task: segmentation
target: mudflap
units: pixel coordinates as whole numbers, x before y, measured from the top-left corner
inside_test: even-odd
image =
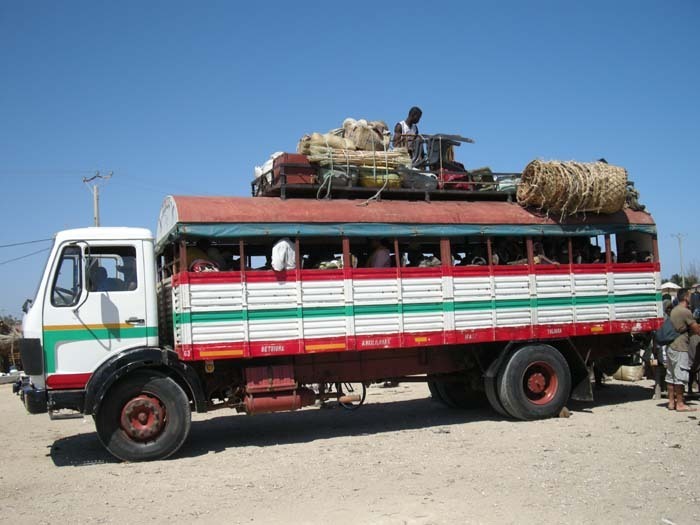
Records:
[[[590,379],[590,375],[587,375],[579,381],[572,390],[570,398],[576,401],[581,401],[590,402],[594,401],[594,398],[591,380]]]

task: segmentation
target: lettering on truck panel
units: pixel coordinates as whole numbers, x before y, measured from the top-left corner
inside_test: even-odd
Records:
[[[284,346],[280,344],[266,344],[261,347],[261,353],[275,353],[284,352]]]
[[[377,339],[361,340],[361,346],[363,347],[376,346],[384,345],[382,346],[387,346],[390,344],[390,340],[387,338],[381,338]]]

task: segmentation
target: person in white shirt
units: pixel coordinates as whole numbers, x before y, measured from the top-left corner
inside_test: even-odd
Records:
[[[419,133],[417,125],[422,117],[422,110],[417,107],[412,107],[409,111],[408,117],[404,120],[396,124],[394,131],[394,138],[393,142],[395,148],[404,147],[408,150],[409,154],[413,157],[416,149],[416,138]]]
[[[296,257],[295,244],[288,238],[286,237],[279,240],[272,248],[271,266],[274,271],[279,271],[295,269],[296,265]]]

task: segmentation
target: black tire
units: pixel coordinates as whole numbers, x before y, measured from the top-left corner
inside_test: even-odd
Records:
[[[442,397],[437,385],[438,385],[438,382],[433,380],[428,380],[427,383],[431,396],[432,400],[438,402],[442,404],[447,405],[446,401]]]
[[[571,373],[567,362],[559,351],[549,345],[528,345],[520,348],[511,355],[498,375],[496,382],[496,389],[500,401],[506,412],[516,419],[527,420],[540,419],[557,416],[568,400],[571,390]]]
[[[511,417],[509,413],[505,409],[502,404],[500,398],[498,394],[497,382],[497,378],[485,377],[484,382],[485,391],[487,399],[491,407],[499,414],[505,417]]]
[[[176,452],[182,445],[189,434],[191,422],[191,410],[187,396],[180,386],[172,379],[156,371],[138,370],[121,379],[111,388],[94,417],[98,435],[101,442],[110,453],[119,459],[132,462],[164,459]],[[142,425],[139,416],[143,416],[149,425]]]
[[[442,399],[449,407],[457,409],[475,409],[487,406],[487,400],[485,392],[473,389],[468,381],[464,380],[450,380],[442,382],[437,382],[436,387]]]

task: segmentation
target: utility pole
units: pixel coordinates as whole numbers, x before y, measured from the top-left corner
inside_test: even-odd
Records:
[[[99,188],[100,182],[108,180],[112,177],[113,173],[111,171],[107,176],[100,175],[98,170],[93,177],[87,178],[83,178],[83,182],[87,185],[93,196],[93,212],[94,226],[100,226],[99,205]]]
[[[678,234],[671,234],[671,236],[677,238],[679,247],[680,265],[680,271],[681,275],[682,287],[685,288],[685,277],[683,265],[682,241],[686,234],[676,233]]]

